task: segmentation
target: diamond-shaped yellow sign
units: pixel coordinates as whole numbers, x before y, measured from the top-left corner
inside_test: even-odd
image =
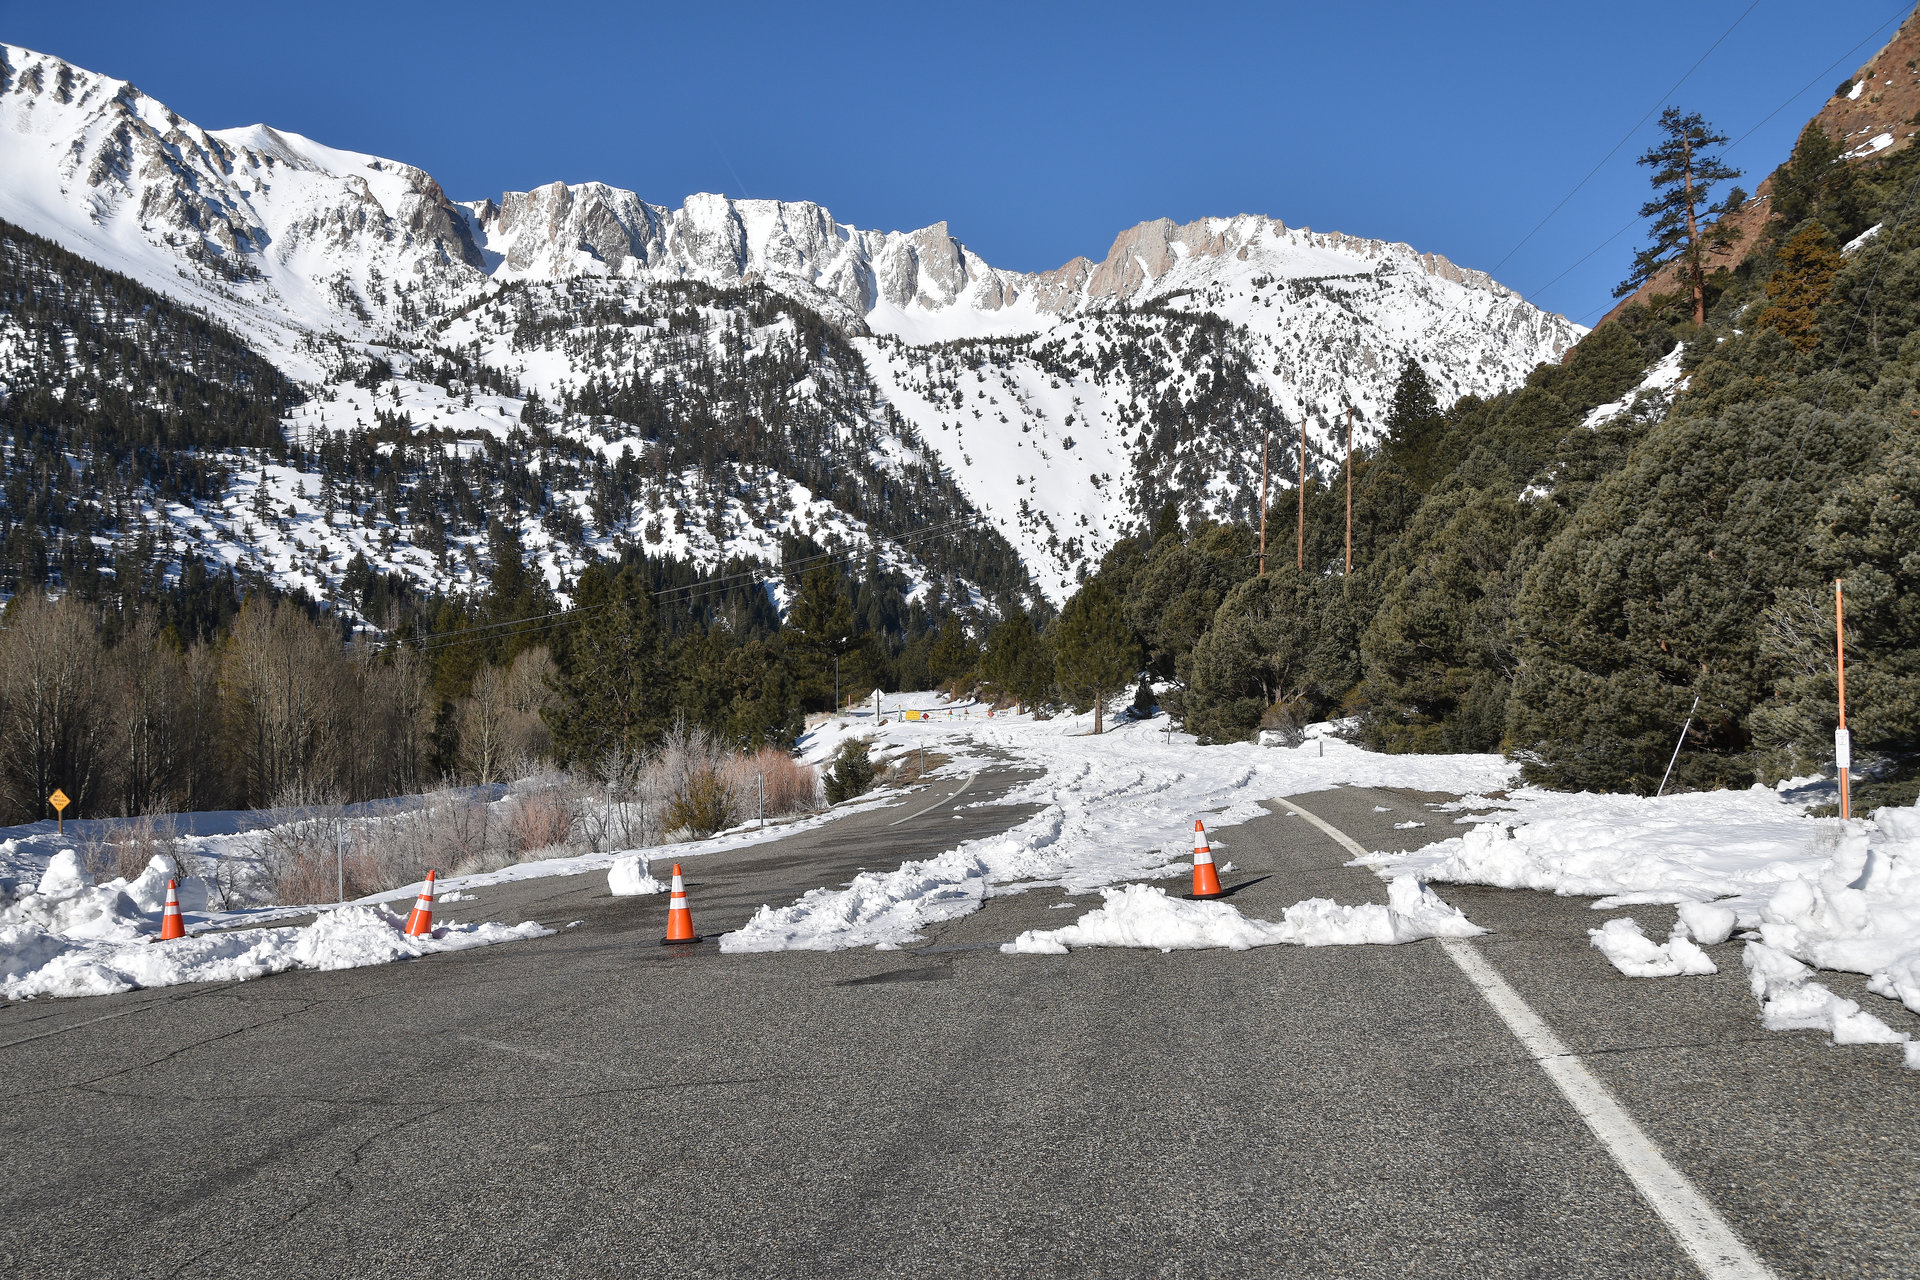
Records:
[[[70,804],[70,800],[63,790],[57,789],[49,796],[49,802],[57,811],[62,812]]]

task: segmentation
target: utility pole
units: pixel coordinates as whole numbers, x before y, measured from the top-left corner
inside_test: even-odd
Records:
[[[835,698],[834,714],[838,715],[840,711],[840,675],[839,671],[840,663],[840,656],[836,652],[834,662]]]
[[[1352,453],[1353,445],[1353,407],[1349,405],[1347,417],[1346,486],[1346,548],[1345,573],[1350,576],[1352,565],[1352,531],[1353,497]]]
[[[1298,502],[1296,566],[1298,571],[1304,572],[1304,524],[1306,472],[1306,416],[1303,412],[1300,430],[1299,465],[1298,472]]]
[[[1844,610],[1842,580],[1836,578],[1835,587],[1836,631],[1838,686],[1838,724],[1835,737],[1837,770],[1838,774],[1840,815],[1843,820],[1850,818],[1849,774],[1850,770],[1850,734],[1847,726],[1845,664]]]
[[[1262,474],[1259,529],[1259,576],[1264,577],[1266,573],[1266,537],[1268,494],[1268,460],[1271,435],[1271,421],[1265,423],[1263,434],[1262,461]]]

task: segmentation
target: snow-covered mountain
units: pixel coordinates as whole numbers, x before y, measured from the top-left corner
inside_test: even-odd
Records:
[[[1009,540],[1049,596],[1062,598],[1081,564],[1169,496],[1193,512],[1250,513],[1261,432],[1307,422],[1318,451],[1330,458],[1351,406],[1362,442],[1372,436],[1404,360],[1418,359],[1443,398],[1500,391],[1566,351],[1584,330],[1536,309],[1488,277],[1404,245],[1311,231],[1261,216],[1144,223],[1120,234],[1104,258],[1028,274],[991,267],[939,224],[906,233],[855,229],[816,204],[692,195],[676,209],[600,183],[555,184],[477,202],[453,202],[426,171],[261,126],[207,131],[130,85],[15,46],[0,48],[0,217],[220,320],[309,391],[284,424],[299,439],[401,422],[453,449],[535,450],[525,419],[537,399],[543,434],[609,466],[629,452],[649,478],[613,503],[561,488],[541,494],[540,511],[513,510],[557,586],[588,558],[658,530],[653,546],[717,563],[732,554],[764,554],[792,531],[880,547],[918,583],[937,577],[897,535],[911,517],[873,526],[873,500],[897,504],[936,475]],[[210,509],[154,510],[184,537],[327,595],[355,552],[430,586],[459,586],[459,555],[419,553],[412,527],[314,528],[307,551],[268,552]],[[858,502],[808,482],[769,445],[749,461],[721,446],[697,476],[659,469],[681,432],[752,436],[773,414],[838,422],[849,464],[877,488]],[[690,412],[679,395],[726,359],[790,377],[771,408],[766,387],[736,379],[738,398]],[[817,317],[856,357],[850,365],[827,356],[808,316]],[[306,490],[321,480],[254,469],[257,483]],[[659,513],[686,502],[719,503],[668,522]],[[228,507],[258,505],[237,479]],[[635,421],[638,388],[656,420]]]

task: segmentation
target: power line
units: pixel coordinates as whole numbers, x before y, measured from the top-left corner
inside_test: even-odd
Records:
[[[1726,148],[1724,154],[1730,153],[1753,136],[1767,123],[1837,68],[1852,59],[1860,49],[1878,37],[1884,30],[1910,12],[1904,4],[1892,17],[1884,20],[1851,48],[1789,95]],[[1523,297],[1537,298],[1641,221],[1637,215],[1545,284],[1524,292]],[[1796,184],[1777,183],[1771,195],[1801,189],[1812,184],[1804,182]],[[1604,309],[1610,309],[1613,304],[1608,302],[1586,314],[1591,316]]]
[[[1511,249],[1494,266],[1489,273],[1497,271],[1576,195],[1672,96],[1758,5],[1761,0],[1754,0],[1696,61],[1614,145],[1590,171]]]

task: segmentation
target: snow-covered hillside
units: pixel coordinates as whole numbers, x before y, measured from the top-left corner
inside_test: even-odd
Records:
[[[600,183],[560,184],[458,204],[424,170],[261,126],[206,131],[130,85],[12,45],[0,48],[0,217],[222,321],[308,391],[284,423],[316,455],[315,433],[371,432],[403,422],[427,450],[526,453],[530,404],[551,445],[613,466],[623,454],[652,474],[610,508],[591,480],[545,487],[533,510],[484,494],[494,518],[515,519],[558,587],[589,557],[640,541],[715,565],[732,556],[766,557],[791,532],[878,550],[921,584],[941,577],[898,538],[934,512],[897,511],[880,525],[770,446],[743,460],[736,445],[776,411],[833,420],[886,502],[914,504],[930,468],[1012,545],[1048,596],[1063,598],[1080,569],[1168,497],[1195,513],[1248,515],[1261,432],[1307,422],[1318,460],[1332,457],[1351,406],[1362,443],[1372,437],[1403,362],[1417,359],[1443,398],[1500,391],[1566,351],[1583,331],[1479,274],[1402,245],[1295,228],[1262,216],[1145,223],[1122,233],[1100,263],[1083,258],[1037,275],[992,268],[939,224],[906,233],[850,228],[817,204],[692,195],[676,209]],[[316,519],[307,539],[264,537],[231,515],[242,506],[312,515],[299,496],[321,481],[235,461],[235,482],[221,504],[152,511],[185,541],[329,597],[355,554],[434,590],[471,584],[477,529],[425,540],[398,510],[353,532]],[[779,369],[784,387],[750,386],[689,411],[683,394],[726,360]],[[668,470],[660,441],[692,430],[721,436],[695,476],[681,449]],[[807,313],[852,345],[856,366],[830,365]],[[657,419],[640,422],[629,412],[643,383]],[[703,304],[681,292],[692,284],[729,295]],[[784,300],[777,320],[752,300],[769,293]],[[467,377],[445,376],[454,353]]]

